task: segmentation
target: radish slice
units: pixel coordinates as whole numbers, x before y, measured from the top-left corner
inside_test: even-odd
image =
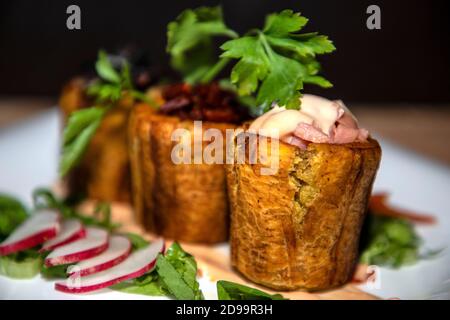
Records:
[[[163,239],[158,239],[145,248],[138,250],[133,253],[123,262],[105,271],[84,277],[80,277],[76,275],[69,278],[64,282],[59,282],[55,284],[55,289],[59,291],[70,293],[85,293],[105,288],[124,281],[139,277],[151,270],[154,266],[159,253],[164,253],[164,243]]]
[[[72,242],[81,238],[84,238],[86,233],[84,228],[80,221],[76,219],[70,219],[62,222],[60,231],[58,235],[54,238],[50,240],[45,242],[41,251],[48,251],[53,250],[61,246]]]
[[[41,244],[47,240],[56,236],[60,229],[59,215],[56,211],[42,210],[32,215],[13,232],[5,241],[0,244],[0,256],[6,255],[31,248]]]
[[[108,249],[99,255],[89,259],[82,261],[71,267],[69,272],[71,276],[73,275],[86,276],[91,274],[100,272],[113,267],[126,259],[129,255],[131,251],[132,246],[130,240],[123,236],[112,236],[109,241],[109,245]]]
[[[60,247],[51,252],[45,259],[45,265],[49,267],[52,266],[73,263],[91,258],[105,251],[108,247],[108,234],[105,230],[97,228],[86,228],[86,237],[82,239],[75,241]]]

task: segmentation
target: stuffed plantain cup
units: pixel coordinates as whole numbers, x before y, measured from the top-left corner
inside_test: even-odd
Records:
[[[269,136],[264,144],[250,137],[255,133],[237,143],[235,150],[235,159],[241,154],[245,154],[245,162],[226,166],[231,212],[231,261],[233,266],[247,278],[257,283],[279,290],[322,290],[342,285],[351,279],[357,262],[359,237],[374,179],[380,162],[381,152],[379,144],[368,136],[366,131],[357,128],[354,121],[350,127],[349,114],[340,102],[327,102],[321,98],[304,96],[301,111],[276,108],[254,121],[249,131],[278,128],[281,132],[281,141]],[[258,146],[252,149],[270,156],[262,162],[251,163],[249,150],[254,143]],[[262,174],[260,170],[273,161],[277,161],[278,169],[272,174]],[[336,118],[327,135],[321,130],[328,121],[334,109]],[[306,124],[308,117],[315,119],[310,124]],[[276,142],[276,148],[271,147]]]
[[[85,194],[90,198],[105,201],[113,201],[126,202],[130,201],[130,183],[129,164],[127,146],[127,125],[129,113],[134,103],[132,98],[123,98],[117,103],[117,107],[106,115],[96,132],[93,136],[80,162],[67,175],[67,184],[70,194]],[[75,79],[68,84],[63,90],[60,100],[60,105],[65,122],[73,112],[84,109],[90,105],[90,99],[85,95],[86,85],[82,79]]]
[[[172,135],[178,129],[184,129],[186,134],[190,136],[189,144],[194,150],[194,120],[202,120],[201,137],[209,129],[217,129],[224,138],[227,130],[235,128],[238,122],[249,117],[234,99],[233,94],[223,90],[216,84],[199,86],[177,85],[168,86],[152,91],[153,100],[162,102],[158,110],[152,109],[145,105],[139,105],[132,112],[129,125],[130,154],[132,174],[133,202],[137,219],[149,230],[169,238],[186,242],[207,243],[214,243],[226,241],[228,237],[229,213],[225,171],[223,164],[225,160],[225,144],[219,163],[194,163],[194,153],[191,154],[185,163],[174,162],[173,151],[178,142],[173,140]],[[210,142],[202,141],[202,148],[206,147]],[[178,108],[172,108],[176,103]]]
[[[89,198],[104,201],[110,201],[129,202],[131,186],[128,154],[127,129],[129,115],[139,94],[131,85],[131,74],[127,62],[122,58],[118,58],[122,63],[122,72],[120,76],[104,52],[100,52],[96,67],[100,77],[90,80],[85,77],[78,77],[71,80],[63,89],[59,103],[62,112],[65,125],[65,131],[63,151],[60,168],[61,173],[66,179],[69,195],[85,195]],[[134,78],[143,74],[142,70]],[[139,83],[140,88],[146,84]]]

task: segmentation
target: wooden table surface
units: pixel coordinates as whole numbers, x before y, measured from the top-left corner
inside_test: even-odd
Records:
[[[401,145],[450,166],[450,105],[435,106],[427,105],[421,105],[375,104],[371,105],[349,104],[349,106],[358,118],[361,125],[378,136]],[[0,97],[0,130],[13,125],[18,122],[33,116],[56,105],[57,98],[27,97]]]

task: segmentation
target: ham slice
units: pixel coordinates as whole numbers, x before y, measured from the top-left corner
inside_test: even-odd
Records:
[[[308,142],[304,140],[293,135],[290,135],[283,137],[281,140],[286,143],[289,144],[296,146],[304,150],[305,149],[307,148]]]
[[[302,102],[300,112],[305,114],[311,117],[314,121],[314,125],[319,129],[326,135],[330,135],[335,126],[336,121],[345,115],[345,110],[341,107],[339,103],[320,97],[313,95],[304,95],[301,100]]]
[[[343,144],[358,141],[365,142],[369,135],[368,130],[358,128],[358,123],[355,117],[345,105],[339,100],[333,101],[320,97],[312,95],[304,95],[302,98],[301,110],[288,110],[284,107],[275,106],[273,109],[256,119],[251,125],[249,131],[258,133],[262,135],[280,139],[289,144],[305,149],[309,142],[318,143]]]
[[[294,135],[302,140],[317,143],[326,143],[330,141],[330,137],[322,132],[320,129],[311,124],[301,123],[299,123],[296,128],[294,132]]]

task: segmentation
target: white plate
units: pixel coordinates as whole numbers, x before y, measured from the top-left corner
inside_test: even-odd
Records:
[[[450,215],[449,211],[450,169],[444,166],[417,155],[380,139],[383,151],[382,162],[375,185],[375,191],[389,191],[392,195],[391,200],[393,204],[435,215],[438,219],[438,224],[434,226],[417,228],[425,240],[424,247],[429,249],[446,248],[450,247]],[[58,111],[52,110],[12,128],[0,132],[0,192],[11,193],[30,203],[30,193],[36,186],[50,186],[57,177],[58,138],[60,125]],[[450,299],[450,251],[446,249],[438,258],[420,262],[413,266],[394,270],[380,268],[375,287],[361,286],[364,290],[384,298],[419,299]],[[113,292],[107,289],[93,294],[73,295],[56,292],[53,288],[53,282],[43,280],[39,276],[31,280],[12,280],[0,275],[0,299],[152,299],[149,297]],[[215,299],[215,286],[205,278],[200,280],[206,298]]]

